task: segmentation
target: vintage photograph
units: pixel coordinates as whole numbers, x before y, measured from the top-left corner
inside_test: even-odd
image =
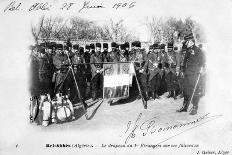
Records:
[[[232,113],[231,84],[230,80],[232,63],[232,34],[231,30],[232,22],[232,0],[219,1],[179,0],[172,1],[168,0],[138,0],[130,1],[82,0],[78,1],[66,0],[36,1],[11,1],[5,0],[0,3],[1,18],[0,31],[0,84],[1,106],[0,117],[2,121],[0,131],[0,154],[107,154],[171,154],[184,155],[213,154],[232,155]]]

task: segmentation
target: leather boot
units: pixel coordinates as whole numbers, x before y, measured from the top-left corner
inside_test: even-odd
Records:
[[[160,98],[158,94],[157,95],[157,91],[153,92],[155,93],[155,98],[159,99]]]
[[[197,108],[198,110],[197,106],[193,106],[193,107],[189,114],[192,115],[198,114],[197,113]]]
[[[175,111],[179,112],[187,112],[187,111],[189,104],[188,98],[187,100],[185,97],[183,104],[183,106],[179,109]]]
[[[172,97],[172,94],[170,90],[169,93],[167,97],[168,98]]]

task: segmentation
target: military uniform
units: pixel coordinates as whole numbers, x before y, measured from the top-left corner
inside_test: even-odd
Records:
[[[95,53],[91,55],[90,63],[97,63],[95,64],[91,64],[92,78],[92,97],[94,100],[99,97],[102,97],[103,87],[103,76],[102,71],[103,65],[101,64],[102,62],[102,53],[100,51],[96,51]]]
[[[197,81],[198,77],[200,73],[201,68],[203,67],[205,62],[205,58],[203,53],[199,48],[194,45],[187,49],[184,64],[184,98],[183,107],[180,109],[176,111],[181,112],[186,112],[190,103],[191,98],[193,94],[193,96],[192,100],[193,108],[190,113],[190,114],[194,114],[193,115],[197,113],[199,98],[200,100],[199,90],[199,86],[198,84],[194,94],[193,93],[195,85]],[[187,36],[187,39],[192,40],[193,38],[193,34],[191,34]]]
[[[109,61],[111,62],[115,62],[116,63],[120,61],[120,53],[118,52],[120,52],[117,48],[117,44],[114,42],[112,42],[111,45],[112,51],[109,52]]]
[[[177,70],[178,78],[177,76],[179,88],[180,99],[181,98],[183,97],[183,90],[184,74],[184,70],[183,72],[184,65],[184,61],[187,48],[185,45],[186,44],[183,44],[180,52],[177,53],[179,54],[177,54],[179,62],[177,64],[179,64],[179,68],[178,65],[177,66]]]
[[[129,52],[130,51],[126,50],[126,44],[121,44],[120,47],[121,51],[120,52],[120,59],[119,57],[120,62],[125,62],[129,60]]]
[[[102,62],[110,62],[110,58],[108,50],[108,44],[107,43],[103,43],[103,47],[102,58]]]
[[[176,54],[173,50],[173,44],[169,43],[168,46],[169,50],[166,54],[165,71],[165,78],[167,86],[167,90],[169,93],[168,98],[170,97],[174,97],[172,98],[176,99],[176,90],[178,85],[176,73],[176,69],[177,59]]]
[[[60,92],[64,95],[68,95],[68,90],[70,86],[71,84],[72,86],[71,80],[72,82],[72,76],[70,72],[68,72],[68,66],[70,63],[67,56],[63,53],[57,53],[53,58],[53,63],[56,69],[56,71],[53,76],[53,80],[55,83],[55,89],[54,91],[55,93]],[[63,45],[59,45],[57,46],[61,46]]]
[[[86,94],[86,86],[87,86],[85,78],[85,64],[82,64],[86,62],[85,61],[83,55],[80,54],[80,51],[79,53],[75,53],[75,54],[72,58],[72,62],[74,66],[73,67],[74,73],[76,80],[80,93],[80,94],[82,98],[82,100],[85,100]],[[73,101],[77,101],[77,98],[78,94],[77,89],[75,85],[73,85],[70,89],[70,98],[74,99],[73,100]]]
[[[147,82],[147,72],[146,74],[147,69],[145,64],[147,60],[147,55],[145,50],[141,49],[136,49],[132,51],[130,59],[132,61],[138,61],[134,63],[135,67],[135,70],[136,74],[141,90],[142,95],[145,101],[145,103],[148,99],[148,95]],[[136,41],[137,42],[133,42],[132,45],[139,48],[141,47],[141,43]]]
[[[162,74],[163,76],[162,67],[160,62],[160,58],[158,53],[153,51],[153,47],[156,51],[159,47],[158,44],[154,44],[151,48],[152,48],[150,52],[148,53],[147,57],[147,61],[146,63],[148,71],[147,70],[148,76],[148,85],[149,91],[152,95],[153,98],[159,98],[158,94],[158,90],[160,86],[161,80]]]
[[[39,56],[38,55],[39,63],[39,72],[40,88],[40,94],[44,94],[48,93],[51,94],[52,92],[52,86],[51,88],[52,80],[52,68],[51,55],[47,53],[45,53],[45,49],[43,47],[40,52],[41,52]]]

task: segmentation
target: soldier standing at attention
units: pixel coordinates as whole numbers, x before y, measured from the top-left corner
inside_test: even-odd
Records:
[[[165,70],[166,68],[165,74],[165,78],[167,85],[167,89],[168,93],[169,93],[167,97],[169,98],[172,97],[175,99],[176,99],[177,80],[176,71],[176,57],[175,53],[173,49],[173,43],[168,43],[168,52],[166,56],[167,56],[167,58],[165,64]]]
[[[71,76],[70,71],[68,74],[68,65],[70,65],[70,63],[66,54],[65,55],[65,51],[63,49],[63,45],[61,44],[57,44],[57,51],[56,55],[53,58],[53,63],[56,69],[55,74],[54,72],[53,80],[55,83],[55,91],[54,89],[55,94],[61,91],[62,95],[67,95],[69,94],[68,91],[70,85],[72,85],[71,82]]]
[[[150,47],[151,51],[148,53],[147,60],[146,64],[148,69],[148,83],[149,91],[152,95],[153,99],[159,99],[158,92],[158,90],[160,86],[162,74],[162,67],[160,62],[160,58],[158,53],[159,47],[159,46],[157,43],[151,46]]]
[[[37,58],[38,58],[39,66],[39,73],[40,89],[40,93],[41,95],[49,93],[51,96],[52,94],[52,63],[50,57],[51,56],[48,52],[47,54],[46,51],[45,47],[41,45],[39,50],[40,52]]]
[[[110,60],[108,61],[113,62],[119,62],[120,60],[120,54],[118,49],[117,48],[117,43],[113,42],[111,44],[111,49],[112,49],[110,53],[109,51],[109,55],[110,59],[109,57]]]
[[[103,47],[102,58],[103,60],[101,61],[105,62],[109,62],[110,60],[109,61],[110,57],[109,59],[108,47],[108,43],[103,43]]]
[[[205,58],[203,52],[195,45],[195,41],[192,33],[185,37],[185,40],[187,40],[186,45],[187,43],[187,50],[184,63],[184,100],[183,105],[181,109],[177,110],[177,112],[187,112],[188,107],[191,101],[193,105],[193,107],[190,112],[190,115],[194,115],[197,114],[198,107],[198,103],[200,99],[199,91],[199,87],[198,84],[194,93],[194,90],[195,86],[197,83],[198,78],[202,72],[203,67],[205,63]]]
[[[79,46],[77,45],[75,45],[72,47],[77,49],[77,50],[72,58],[72,62],[74,66],[73,65],[74,71],[74,73],[76,80],[80,93],[81,96],[78,96],[78,94],[77,89],[75,83],[73,88],[72,86],[72,89],[74,89],[69,91],[73,93],[73,97],[70,93],[70,98],[74,99],[72,101],[72,103],[79,102],[77,101],[83,101],[85,108],[87,108],[87,104],[84,102],[86,99],[86,87],[85,72],[85,60],[79,49]],[[76,97],[81,97],[81,100],[79,99]]]
[[[131,55],[131,61],[135,61],[134,66],[135,64],[135,70],[139,85],[141,89],[142,96],[144,99],[144,103],[142,104],[146,105],[144,107],[146,110],[147,106],[148,95],[147,82],[147,72],[146,74],[147,69],[145,63],[147,60],[147,55],[145,50],[143,49],[141,49],[141,43],[140,41],[136,41],[132,43],[132,45],[134,49],[132,54]],[[139,94],[138,99],[142,97]]]
[[[102,60],[101,45],[100,43],[96,43],[96,51],[95,53],[91,55],[90,63],[94,63],[96,64],[91,64],[92,78],[92,99],[95,100],[99,97],[102,97],[103,93],[102,95],[103,87],[103,73],[102,75],[103,69]]]

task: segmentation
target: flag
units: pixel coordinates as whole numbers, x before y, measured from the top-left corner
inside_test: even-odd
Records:
[[[121,63],[105,64],[103,65],[104,69],[104,87],[103,92],[105,100],[106,99],[112,98],[113,99],[125,98],[129,97],[129,89],[130,81],[133,81],[129,78],[131,78],[131,74],[133,73],[133,70],[131,70],[131,65],[132,64],[124,62],[126,63]]]

